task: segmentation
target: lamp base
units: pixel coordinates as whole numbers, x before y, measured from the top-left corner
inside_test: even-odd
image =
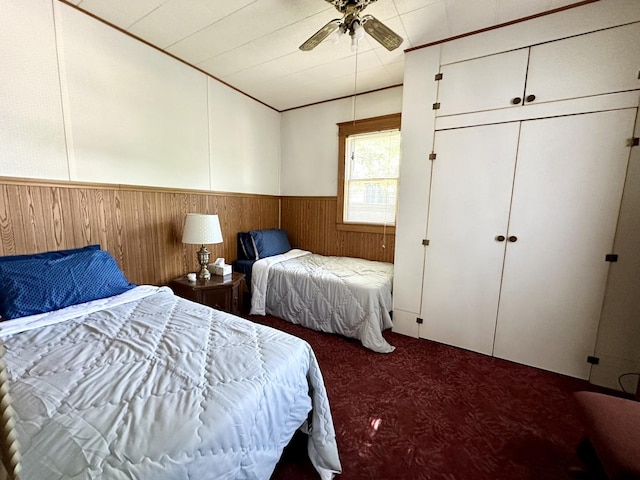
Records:
[[[210,253],[206,247],[203,244],[200,249],[197,253],[198,261],[201,267],[201,269],[198,275],[198,279],[203,280],[210,280],[211,275],[207,267],[209,263],[210,257]]]

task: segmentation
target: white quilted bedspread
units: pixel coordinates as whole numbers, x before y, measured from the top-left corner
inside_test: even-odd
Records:
[[[339,334],[360,340],[363,346],[380,353],[390,353],[395,349],[383,338],[382,331],[392,327],[392,321],[389,313],[392,309],[393,264],[349,257],[324,256],[300,250],[292,250],[287,253],[257,261],[253,266],[252,279],[252,314],[269,314],[315,330]]]
[[[23,461],[23,480],[86,479],[268,479],[291,436],[309,419],[309,455],[322,478],[331,478],[340,467],[331,414],[322,376],[310,345],[294,336],[178,298],[164,288],[152,295],[55,324],[15,334],[4,339]]]

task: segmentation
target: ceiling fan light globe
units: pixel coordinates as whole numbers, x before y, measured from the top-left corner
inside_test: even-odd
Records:
[[[331,43],[336,44],[340,39],[343,33],[341,29],[339,29],[335,31],[328,37],[328,41],[333,42]]]

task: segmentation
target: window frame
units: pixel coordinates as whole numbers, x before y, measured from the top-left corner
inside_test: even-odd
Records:
[[[395,225],[387,225],[381,224],[344,222],[345,182],[346,143],[349,136],[357,134],[373,133],[388,130],[396,130],[401,131],[401,113],[387,115],[346,122],[338,123],[338,182],[336,222],[336,226],[337,230],[367,233],[390,234],[395,234]],[[398,199],[396,197],[396,208]]]

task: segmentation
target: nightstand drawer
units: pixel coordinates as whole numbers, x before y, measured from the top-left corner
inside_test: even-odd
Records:
[[[179,278],[172,281],[169,284],[175,294],[182,297],[211,307],[220,310],[235,314],[239,314],[243,305],[242,300],[242,289],[245,275],[234,271],[231,276],[227,277],[212,276],[210,280],[205,281],[199,280],[195,282],[189,282],[186,277]]]
[[[218,289],[214,290],[202,290],[199,292],[201,298],[197,300],[198,302],[223,311],[232,312],[231,291],[228,289]]]

